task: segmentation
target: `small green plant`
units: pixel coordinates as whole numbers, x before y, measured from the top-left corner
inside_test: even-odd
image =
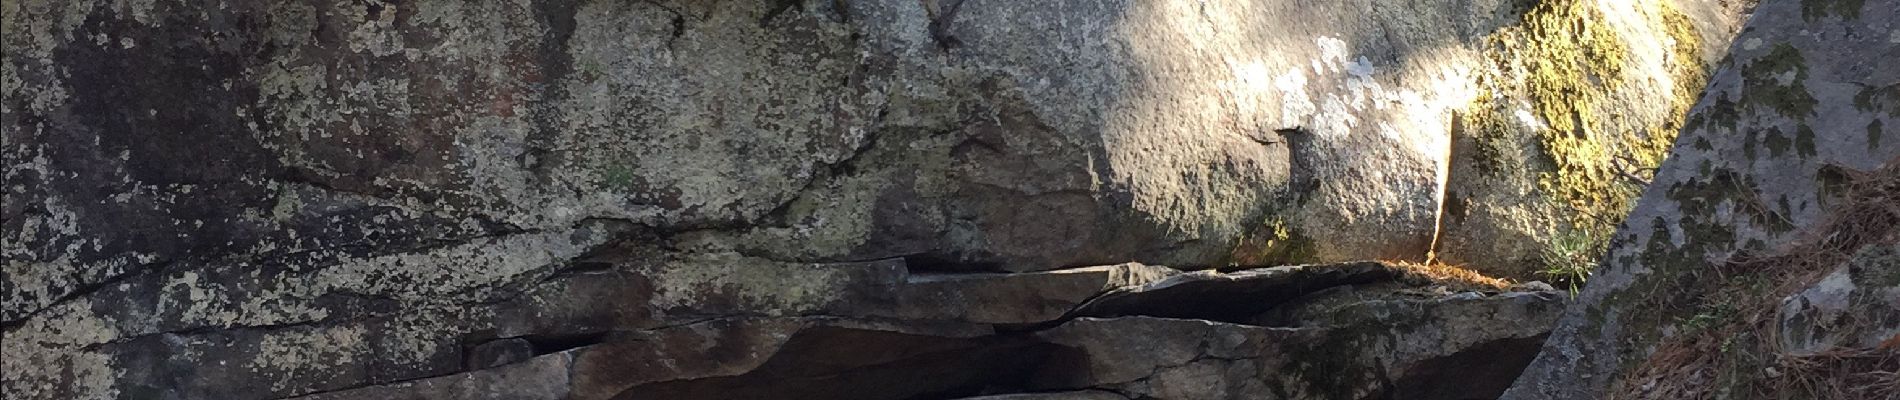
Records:
[[[1694,333],[1703,332],[1717,327],[1734,318],[1739,310],[1726,299],[1714,299],[1697,307],[1697,313],[1680,319],[1679,324],[1685,332]],[[1725,348],[1728,343],[1724,343]]]
[[[1573,230],[1562,232],[1555,236],[1540,256],[1543,268],[1536,273],[1548,279],[1553,286],[1566,287],[1574,296],[1586,282],[1596,266],[1596,260],[1606,249],[1606,241],[1600,239],[1601,235],[1594,234],[1588,230]]]

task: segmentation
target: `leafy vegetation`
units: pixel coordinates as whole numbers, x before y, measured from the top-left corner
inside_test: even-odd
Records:
[[[1574,230],[1559,233],[1545,249],[1542,255],[1543,268],[1536,273],[1549,281],[1553,286],[1567,288],[1573,295],[1585,284],[1596,265],[1596,261],[1607,249],[1607,240],[1590,230]]]

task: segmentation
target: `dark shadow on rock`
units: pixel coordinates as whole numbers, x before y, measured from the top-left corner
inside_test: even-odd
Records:
[[[1206,271],[1177,275],[1151,284],[1117,290],[1103,295],[1080,306],[1071,313],[1071,317],[1110,317],[1136,315],[1173,318],[1188,318],[1240,323],[1284,303],[1308,294],[1335,287],[1395,279],[1398,273],[1380,262],[1369,262],[1277,267],[1225,273]]]
[[[834,327],[816,327],[797,333],[771,359],[748,373],[734,376],[660,382],[633,387],[621,392],[616,399],[867,399],[944,398],[973,395],[1014,388],[1058,346],[1037,342],[1028,337],[1000,336],[974,338],[952,338]]]
[[[1511,385],[1536,355],[1548,334],[1524,338],[1506,338],[1473,346],[1448,356],[1421,361],[1409,370],[1412,374],[1398,378],[1386,398],[1433,400],[1460,400],[1497,399]]]

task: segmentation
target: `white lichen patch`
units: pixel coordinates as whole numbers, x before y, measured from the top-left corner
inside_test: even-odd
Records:
[[[727,253],[706,255],[668,265],[652,272],[652,280],[655,287],[652,305],[662,310],[674,308],[693,309],[709,302],[735,302],[739,308],[769,315],[789,315],[817,311],[837,300],[845,291],[871,283],[859,281],[860,272],[856,269],[836,265],[779,263]]]
[[[671,10],[650,4],[590,3],[578,10],[574,37],[569,43],[576,72],[563,84],[561,132],[610,132],[614,134],[563,134],[559,139],[569,152],[561,173],[572,176],[577,190],[612,193],[637,204],[658,205],[667,211],[667,220],[727,220],[758,217],[801,189],[819,163],[840,160],[863,143],[865,133],[853,130],[870,111],[857,89],[836,85],[851,74],[848,27],[821,18],[769,33],[758,23],[759,11],[745,7],[720,9],[695,18],[692,28],[675,33]]]
[[[114,386],[118,373],[109,357],[94,351],[80,350],[83,346],[104,343],[121,337],[112,320],[92,312],[93,304],[85,298],[55,305],[0,338],[0,369],[7,372],[0,382],[9,398],[46,398],[63,395],[79,399],[100,399],[115,398],[118,394]]]
[[[89,238],[80,230],[79,215],[62,197],[47,197],[40,205],[40,213],[30,214],[21,221],[21,228],[0,247],[0,253],[5,255],[5,266],[12,284],[0,299],[0,306],[9,317],[21,316],[52,304],[89,280],[125,273],[139,265],[155,261],[153,255],[135,252],[85,261],[104,244],[96,238]],[[62,244],[39,249],[24,247],[29,243]]]
[[[292,385],[305,385],[307,380],[321,380],[325,377],[338,376],[334,366],[353,365],[370,350],[365,340],[366,332],[362,327],[348,326],[316,330],[296,329],[278,332],[264,336],[258,346],[257,355],[245,365],[251,372],[269,378],[272,391],[284,391],[296,388]]]
[[[313,280],[312,285],[329,290],[389,297],[410,302],[451,302],[459,299],[480,298],[493,285],[533,272],[551,269],[605,240],[604,235],[592,235],[593,239],[574,241],[575,231],[556,231],[519,234],[471,240],[466,243],[421,252],[389,255],[347,260],[319,272]]]

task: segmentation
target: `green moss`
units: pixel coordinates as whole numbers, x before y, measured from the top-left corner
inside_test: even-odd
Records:
[[[1703,44],[1700,34],[1691,18],[1676,8],[1672,2],[1663,2],[1661,6],[1664,32],[1673,40],[1674,46],[1670,49],[1672,62],[1669,67],[1675,83],[1675,96],[1670,104],[1672,115],[1686,114],[1700,98],[1706,86],[1709,67],[1701,58]]]
[[[1671,185],[1665,194],[1666,198],[1677,203],[1678,208],[1685,218],[1693,218],[1712,219],[1716,214],[1718,206],[1726,201],[1731,201],[1739,194],[1745,190],[1743,181],[1733,171],[1722,169],[1707,177],[1692,179],[1688,181]]]
[[[1620,89],[1630,49],[1614,30],[1605,28],[1604,18],[1588,1],[1542,1],[1523,17],[1527,44],[1515,56],[1527,63],[1526,88],[1534,105],[1534,113],[1548,125],[1537,133],[1537,145],[1551,168],[1538,174],[1539,189],[1575,216],[1570,222],[1574,226],[1607,225],[1625,215],[1641,189],[1618,177],[1619,164],[1636,169],[1650,169],[1661,163],[1684,124],[1684,119],[1706,81],[1706,67],[1700,59],[1701,40],[1689,18],[1665,3],[1661,28],[1674,39],[1670,68],[1676,84],[1669,106],[1673,117],[1639,132],[1616,129],[1596,108],[1608,100],[1607,93]]]
[[[1483,175],[1495,177],[1520,168],[1522,163],[1515,154],[1511,140],[1509,127],[1503,119],[1506,112],[1496,101],[1491,92],[1485,90],[1468,108],[1469,112],[1461,115],[1462,128],[1458,133],[1468,136],[1473,142],[1472,155],[1475,169]]]
[[[1845,193],[1851,180],[1848,174],[1840,168],[1832,166],[1824,166],[1816,171],[1815,178],[1817,184],[1817,198],[1825,201]]]
[[[1769,149],[1770,156],[1775,157],[1779,157],[1786,153],[1793,144],[1793,141],[1782,133],[1778,128],[1773,127],[1769,127],[1761,142]]]
[[[1717,170],[1705,177],[1673,185],[1666,193],[1667,198],[1676,202],[1686,218],[1709,221],[1714,219],[1721,204],[1730,204],[1731,210],[1746,216],[1753,225],[1776,232],[1792,231],[1793,226],[1784,213],[1778,212],[1758,197],[1758,186],[1752,179],[1729,170]],[[1691,240],[1722,240],[1730,243],[1734,238],[1732,232],[1703,238],[1692,237]],[[1711,224],[1710,228],[1701,230],[1707,232],[1714,228],[1724,232],[1729,229]],[[1788,208],[1784,201],[1781,207]]]
[[[1269,259],[1276,260],[1283,263],[1303,262],[1312,259],[1317,253],[1314,241],[1292,229],[1288,224],[1277,220],[1269,226],[1272,233],[1272,237],[1268,240],[1265,253]]]
[[[1610,142],[1643,143],[1639,137],[1617,137],[1600,123],[1596,108],[1622,81],[1628,52],[1626,44],[1613,30],[1602,27],[1604,18],[1587,1],[1542,1],[1523,17],[1523,26],[1528,37],[1519,59],[1525,61],[1527,71],[1526,88],[1533,103],[1534,114],[1548,125],[1536,133],[1542,156],[1553,167],[1539,176],[1539,188],[1567,208],[1578,210],[1576,224],[1589,224],[1620,209],[1627,198],[1616,190],[1612,162],[1619,156]]]
[[[1883,133],[1883,123],[1881,119],[1875,118],[1866,126],[1866,137],[1869,148],[1879,148]]]
[[[1757,143],[1763,142],[1758,131],[1754,130],[1749,130],[1745,135],[1742,142],[1744,159],[1751,160],[1757,159]]]
[[[1696,334],[1718,326],[1734,318],[1739,310],[1736,305],[1725,302],[1709,302],[1697,305],[1694,313],[1680,318],[1676,324],[1682,327],[1685,334]]]
[[[1738,128],[1740,117],[1738,105],[1734,102],[1728,99],[1729,95],[1725,92],[1719,95],[1706,112],[1708,113],[1710,123],[1723,127],[1732,132]]]
[[[1304,263],[1314,260],[1317,254],[1317,248],[1315,242],[1307,236],[1299,232],[1279,215],[1275,214],[1266,218],[1265,222],[1252,233],[1236,242],[1236,247],[1230,252],[1227,263],[1231,265],[1278,265]]]
[[[1860,11],[1864,5],[1864,0],[1801,0],[1802,15],[1805,21],[1814,22],[1829,16],[1836,16],[1844,20],[1854,20],[1860,18]]]
[[[1798,126],[1795,138],[1795,146],[1799,154],[1803,157],[1813,157],[1818,155],[1815,142],[1816,133],[1805,123]]]
[[[1883,287],[1900,287],[1900,246],[1888,245],[1884,246],[1867,246],[1856,252],[1849,266],[1850,276],[1855,284],[1860,286]]]
[[[1880,87],[1865,88],[1855,95],[1854,104],[1858,110],[1869,112],[1884,112],[1890,117],[1900,117],[1900,84]]]
[[[1660,217],[1651,220],[1651,235],[1636,258],[1651,270],[1648,275],[1636,280],[1620,293],[1612,307],[1623,310],[1640,310],[1626,315],[1622,321],[1629,345],[1639,347],[1659,342],[1665,327],[1695,321],[1706,324],[1720,319],[1720,309],[1704,307],[1712,301],[1709,296],[1720,288],[1724,281],[1705,276],[1712,268],[1705,256],[1730,250],[1735,240],[1735,232],[1710,216],[1687,213],[1673,224]],[[1727,190],[1719,189],[1723,184],[1705,182],[1686,185],[1671,191],[1679,198],[1690,192],[1697,192],[1707,196],[1722,197]],[[1626,370],[1643,360],[1639,356],[1620,359]],[[1703,201],[1687,204],[1699,212],[1708,212],[1696,204],[1714,204],[1714,202]]]
[[[1692,216],[1685,215],[1675,226],[1690,237],[1678,240],[1671,224],[1659,216],[1650,221],[1650,236],[1635,258],[1649,268],[1649,274],[1635,281],[1611,300],[1615,302],[1604,307],[1625,310],[1642,310],[1638,312],[1626,314],[1621,322],[1635,344],[1654,343],[1660,339],[1663,326],[1674,323],[1693,310],[1697,288],[1701,281],[1696,278],[1696,272],[1707,266],[1702,257],[1708,252],[1724,248],[1731,241],[1721,241],[1723,236],[1733,234],[1719,226],[1701,223]],[[1627,367],[1641,359],[1625,358],[1621,362]]]
[[[1691,113],[1685,121],[1684,126],[1684,132],[1688,132],[1705,129],[1707,126],[1707,117],[1702,113]]]
[[[1604,238],[1629,211],[1643,188],[1626,174],[1653,170],[1666,156],[1686,124],[1699,127],[1714,123],[1736,124],[1734,107],[1689,115],[1707,81],[1701,38],[1690,18],[1666,2],[1658,5],[1662,11],[1652,30],[1668,33],[1673,43],[1665,65],[1672,81],[1667,117],[1632,130],[1624,116],[1608,114],[1619,105],[1611,95],[1631,88],[1631,45],[1594,4],[1583,0],[1528,1],[1517,25],[1504,28],[1489,37],[1487,58],[1500,62],[1504,76],[1486,80],[1489,85],[1460,116],[1454,131],[1463,135],[1458,143],[1470,143],[1468,158],[1479,175],[1501,177],[1513,182],[1534,182],[1533,199],[1544,203],[1531,205],[1533,215],[1557,216],[1547,231],[1551,236],[1536,235],[1540,245],[1551,246],[1557,232],[1590,232],[1593,237]],[[1528,103],[1529,113],[1543,124],[1529,132],[1515,122],[1514,104]],[[1705,151],[1714,150],[1709,138],[1692,144]],[[1527,254],[1533,263],[1543,257]],[[1491,199],[1473,198],[1472,202],[1483,203]]]
[[[601,178],[604,185],[615,188],[624,189],[633,189],[637,178],[632,167],[627,165],[615,165],[607,168],[602,173]]]
[[[1808,76],[1805,61],[1799,50],[1787,43],[1777,43],[1766,53],[1741,69],[1745,87],[1740,103],[1744,107],[1770,109],[1784,116],[1796,119],[1804,119],[1813,114],[1813,110],[1818,103],[1805,87],[1804,82]]]

